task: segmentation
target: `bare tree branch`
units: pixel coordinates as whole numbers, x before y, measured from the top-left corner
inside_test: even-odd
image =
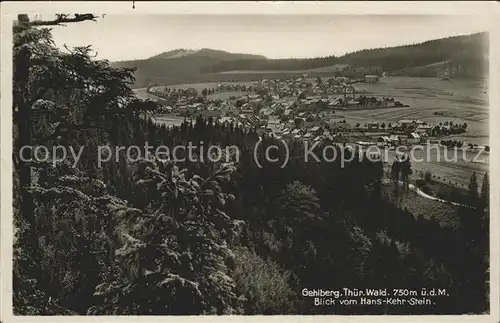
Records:
[[[69,15],[65,14],[57,14],[57,18],[55,20],[49,21],[33,21],[30,26],[41,26],[60,25],[65,23],[69,23],[78,22],[89,20],[96,21],[97,16],[93,14],[89,13],[85,14],[74,14],[74,18],[69,18]]]
[[[69,53],[74,54],[72,50],[71,51],[65,43],[63,46]]]

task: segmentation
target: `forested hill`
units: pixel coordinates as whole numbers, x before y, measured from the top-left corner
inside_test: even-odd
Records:
[[[179,49],[160,54],[147,59],[131,61],[115,62],[112,67],[136,68],[134,87],[144,87],[154,84],[163,84],[188,83],[207,81],[246,80],[249,78],[263,78],[299,75],[306,72],[314,76],[318,74],[330,74],[338,70],[327,67],[347,65],[341,73],[345,76],[362,76],[373,73],[379,74],[383,71],[391,75],[426,76],[437,76],[445,74],[455,77],[479,77],[484,75],[488,68],[488,56],[489,46],[487,33],[478,33],[473,35],[458,36],[428,41],[423,43],[394,47],[362,50],[338,57],[334,56],[302,59],[268,59],[262,56],[246,54],[236,54],[212,49],[192,50]]]
[[[204,69],[205,72],[222,72],[234,70],[299,70],[315,68],[338,64],[347,64],[353,67],[377,68],[384,71],[396,74],[403,73],[409,73],[411,68],[422,67],[438,63],[443,63],[439,67],[443,70],[451,70],[451,74],[458,76],[466,74],[473,76],[480,75],[487,64],[489,47],[487,33],[478,33],[470,35],[452,37],[428,41],[421,43],[387,48],[367,49],[347,54],[340,57],[330,56],[311,59],[278,59],[256,60],[245,59],[228,62],[222,62]],[[438,71],[434,70],[434,77]],[[466,73],[463,69],[470,70]]]
[[[135,77],[134,87],[144,87],[153,84],[164,84],[196,82],[201,69],[205,67],[215,65],[222,62],[229,61],[250,59],[251,61],[265,59],[265,57],[257,55],[231,53],[219,50],[208,49],[204,48],[199,50],[178,49],[162,53],[146,59],[115,62],[111,65],[116,68],[136,68],[134,75]]]

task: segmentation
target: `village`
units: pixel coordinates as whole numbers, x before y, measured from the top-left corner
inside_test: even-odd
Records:
[[[378,76],[367,75],[364,79],[349,79],[345,77],[339,77],[308,79],[306,74],[301,78],[281,80],[263,80],[245,84],[236,83],[218,84],[214,87],[200,89],[190,88],[150,87],[147,92],[158,98],[156,102],[160,105],[159,112],[155,119],[160,122],[164,120],[177,121],[188,119],[193,120],[200,116],[213,119],[220,123],[242,127],[257,129],[260,135],[266,134],[277,139],[336,142],[349,145],[389,147],[393,148],[404,145],[408,147],[418,144],[439,144],[451,147],[474,149],[481,148],[489,150],[488,146],[480,146],[461,141],[446,140],[446,136],[462,134],[467,131],[467,124],[448,122],[433,124],[417,119],[402,119],[395,122],[386,121],[358,122],[342,114],[347,111],[398,108],[412,108],[392,97],[371,96],[356,88],[356,83],[365,82],[374,83],[381,82]]]

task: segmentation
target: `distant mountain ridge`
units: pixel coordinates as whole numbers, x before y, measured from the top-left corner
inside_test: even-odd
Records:
[[[225,51],[206,48],[202,48],[200,49],[177,49],[159,54],[149,58],[149,59],[166,58],[176,58],[190,56],[207,57],[215,59],[219,59],[223,61],[228,61],[242,59],[267,59],[265,56],[259,55],[236,53],[232,53]]]
[[[159,54],[146,59],[115,62],[111,64],[116,67],[136,68],[135,75],[135,87],[144,87],[154,84],[170,84],[178,82],[195,82],[202,69],[226,61],[240,60],[244,59],[259,60],[265,60],[266,57],[259,55],[230,53],[226,51],[203,48],[198,50],[186,49],[177,49]]]
[[[298,74],[310,71],[311,76],[342,74],[348,76],[362,76],[366,73],[380,74],[385,71],[388,75],[433,76],[448,75],[452,77],[481,77],[488,71],[489,38],[487,33],[477,33],[471,35],[457,36],[428,41],[421,43],[395,47],[361,50],[338,57],[333,56],[303,59],[270,59],[260,55],[231,53],[226,51],[205,48],[199,49],[177,49],[162,53],[146,59],[111,63],[116,67],[135,67],[136,87],[144,87],[155,84],[165,84],[188,83],[204,81],[250,80],[262,76],[267,78]],[[347,66],[341,71],[329,66]]]

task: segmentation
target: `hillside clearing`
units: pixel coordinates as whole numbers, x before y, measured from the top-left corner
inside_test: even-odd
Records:
[[[383,190],[385,192],[388,199],[393,202],[401,208],[407,208],[409,212],[413,213],[416,216],[422,216],[427,219],[434,218],[440,222],[442,226],[446,226],[455,227],[459,225],[458,219],[456,217],[456,212],[460,207],[435,201],[430,200],[420,196],[416,193],[412,191],[402,192],[397,196],[393,193],[393,189],[392,185],[384,185]]]

